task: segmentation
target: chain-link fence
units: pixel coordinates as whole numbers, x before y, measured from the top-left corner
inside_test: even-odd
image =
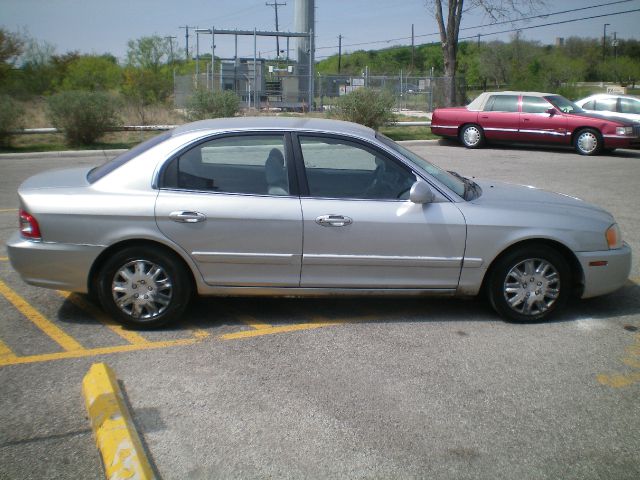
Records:
[[[280,70],[258,64],[254,75],[252,62],[242,64],[224,64],[214,76],[209,72],[196,75],[176,76],[174,80],[174,96],[176,108],[185,108],[189,98],[196,89],[219,90],[232,90],[240,97],[242,109],[273,109],[293,111],[307,111],[311,99],[314,110],[329,109],[341,95],[345,95],[356,89],[365,87],[388,92],[395,97],[395,108],[400,111],[417,111],[428,112],[445,105],[445,77],[391,75],[366,75],[360,76],[338,75],[316,75],[312,86],[314,94],[309,96],[309,79],[307,75],[297,75],[293,69],[284,69]],[[464,78],[458,77],[456,81],[456,89],[457,103],[461,105],[466,103],[466,89]]]

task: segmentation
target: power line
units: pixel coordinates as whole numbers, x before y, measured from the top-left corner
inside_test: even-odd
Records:
[[[461,28],[460,30],[467,30],[490,27],[510,23],[514,23],[539,18],[547,18],[553,16],[580,11],[623,3],[628,3],[634,0],[620,0],[616,1],[578,8],[521,18],[512,20],[508,20],[495,23],[485,24]],[[394,42],[398,41],[411,39],[410,35],[405,37],[401,37],[389,39],[363,42],[341,45],[345,47],[360,46]],[[416,38],[420,38],[432,36],[439,36],[439,31],[427,34],[415,35]],[[316,47],[317,50],[337,48],[337,46],[330,46]],[[617,13],[607,14],[602,16],[615,15],[629,12],[621,12]],[[519,28],[520,30],[534,28],[538,27],[527,27],[525,28]],[[573,21],[579,21],[583,19],[570,20]],[[497,33],[504,33],[506,32],[495,32]],[[508,31],[516,31],[517,29]],[[482,34],[485,36],[490,34]],[[584,19],[590,19],[590,17]],[[563,22],[568,23],[569,21]]]

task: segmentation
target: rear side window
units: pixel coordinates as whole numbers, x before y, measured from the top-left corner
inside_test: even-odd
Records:
[[[162,188],[215,192],[282,196],[290,194],[288,169],[285,159],[286,153],[284,135],[243,135],[222,137],[202,143],[186,151],[170,161],[163,175]]]
[[[525,113],[545,113],[549,109],[553,106],[543,98],[539,97],[527,96],[523,96],[522,111]]]
[[[513,112],[518,112],[518,95],[495,95],[490,98],[485,108],[485,111]]]
[[[616,102],[617,102],[616,98],[607,98],[605,99],[599,99],[596,101],[595,108],[596,111],[600,111],[615,112],[616,110]]]
[[[590,101],[585,103],[582,108],[586,110],[594,110],[595,105],[595,101],[593,100]]]
[[[171,137],[172,133],[170,132],[165,132],[137,145],[131,149],[110,161],[104,164],[94,168],[88,173],[87,177],[88,183],[94,183],[136,157]]]

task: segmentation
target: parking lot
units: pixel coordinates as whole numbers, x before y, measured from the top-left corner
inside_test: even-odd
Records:
[[[471,151],[445,142],[409,142],[405,145],[437,164],[465,175],[533,185],[586,199],[613,212],[635,254],[630,279],[623,289],[606,297],[574,302],[553,322],[535,325],[509,324],[499,320],[483,299],[266,299],[210,298],[196,300],[181,323],[161,330],[134,332],[117,326],[85,296],[26,286],[9,266],[4,242],[17,226],[16,186],[31,174],[53,167],[103,163],[109,155],[0,157],[0,403],[0,478],[103,478],[103,471],[86,416],[79,384],[92,362],[107,361],[122,382],[137,425],[159,478],[335,478],[640,479],[640,403],[640,261],[640,214],[638,195],[640,151],[620,150],[607,156],[582,157],[569,150],[498,147]]]

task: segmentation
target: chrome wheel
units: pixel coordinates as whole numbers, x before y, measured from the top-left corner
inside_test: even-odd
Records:
[[[534,317],[545,313],[554,305],[560,294],[560,276],[556,268],[546,260],[534,258],[521,261],[508,271],[504,282],[503,289],[504,297],[509,307],[519,314]]]
[[[172,280],[162,266],[147,260],[132,260],[120,267],[115,273],[111,287],[112,296],[116,306],[126,315],[136,320],[152,320],[162,314],[170,305],[173,294]]]
[[[595,133],[591,131],[587,130],[588,131],[581,132],[578,136],[576,142],[577,147],[581,153],[588,155],[594,153],[598,150],[599,144],[599,140]]]
[[[462,132],[462,142],[466,148],[473,148],[478,147],[482,144],[483,138],[483,134],[481,129],[476,125],[467,125]]]

